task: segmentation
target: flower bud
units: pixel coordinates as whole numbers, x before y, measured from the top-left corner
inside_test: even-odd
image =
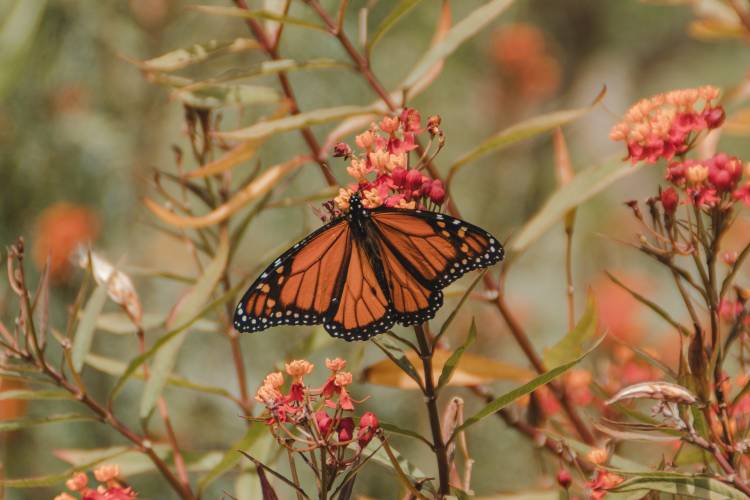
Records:
[[[78,472],[65,482],[67,488],[72,491],[80,491],[87,487],[88,479],[87,475],[83,472]]]
[[[705,165],[697,164],[692,166],[688,167],[686,174],[688,181],[693,184],[701,184],[707,179],[708,175],[708,169]]]
[[[333,153],[333,157],[338,157],[349,158],[352,154],[352,150],[350,146],[346,143],[340,142],[334,146]]]
[[[105,464],[93,470],[96,479],[100,482],[106,482],[116,478],[120,475],[120,469],[118,465],[114,464]]]
[[[665,213],[668,215],[672,215],[675,213],[679,200],[679,196],[675,189],[671,187],[668,187],[661,192],[660,199],[662,205]]]
[[[327,358],[325,362],[326,367],[334,372],[342,370],[346,365],[346,361],[340,358],[336,358],[332,359]]]
[[[432,180],[429,178],[423,175],[422,180],[422,184],[420,189],[421,195],[426,197],[430,195],[429,194],[431,190],[432,184]]]
[[[399,127],[400,122],[398,117],[384,117],[380,124],[380,127],[382,131],[389,134],[393,134]]]
[[[331,430],[333,422],[333,419],[329,416],[325,410],[320,410],[314,413],[314,417],[318,428],[322,436],[325,437],[328,435]]]
[[[736,262],[738,257],[738,252],[736,251],[726,251],[722,253],[721,258],[724,263],[729,266],[733,266]]]
[[[371,412],[365,412],[360,419],[358,433],[358,443],[361,448],[364,448],[373,438],[379,426],[378,418]]]
[[[375,135],[372,131],[368,130],[363,133],[356,136],[355,139],[357,146],[363,149],[369,149],[375,141]]]
[[[562,488],[567,489],[569,488],[572,482],[572,477],[568,470],[562,468],[558,471],[556,479],[558,483]]]
[[[340,442],[349,441],[353,439],[354,421],[350,416],[341,420],[337,426],[338,438]]]
[[[709,129],[714,129],[720,127],[723,123],[725,119],[725,112],[722,106],[718,106],[713,108],[708,108],[703,111],[703,119],[705,120],[706,124]]]
[[[427,128],[430,134],[434,135],[438,133],[441,122],[441,117],[438,115],[433,115],[428,118],[427,123]]]
[[[442,205],[445,200],[445,190],[441,181],[435,180],[432,184],[429,196],[432,202],[438,205]]]
[[[422,174],[418,170],[412,169],[407,172],[406,179],[406,185],[409,190],[416,191],[420,189],[422,185]]]
[[[395,186],[399,187],[403,187],[406,181],[407,173],[406,169],[399,167],[395,167],[391,173],[391,178]]]

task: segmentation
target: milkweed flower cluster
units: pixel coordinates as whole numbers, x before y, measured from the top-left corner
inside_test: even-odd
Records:
[[[355,141],[360,152],[355,153],[351,147],[344,143],[337,144],[334,149],[334,156],[345,158],[350,162],[346,169],[348,174],[355,182],[340,190],[334,201],[336,209],[345,212],[349,207],[349,198],[353,192],[360,192],[365,208],[375,208],[381,206],[412,209],[417,208],[424,208],[430,205],[440,206],[445,201],[446,193],[444,185],[440,180],[432,179],[421,172],[420,168],[439,151],[444,142],[444,135],[440,128],[440,118],[436,116],[430,117],[423,128],[420,114],[416,109],[407,108],[398,116],[386,116],[378,123],[373,123],[368,130],[356,136]],[[417,148],[417,135],[427,132],[436,144],[436,150],[430,157],[429,146],[415,166],[409,166],[409,153]]]
[[[64,492],[56,496],[54,500],[76,500],[80,494],[80,500],[129,500],[137,498],[137,493],[130,487],[125,485],[120,478],[120,469],[118,465],[113,464],[111,465],[103,465],[93,470],[94,476],[97,482],[102,483],[92,487],[89,486],[89,476],[84,472],[79,472],[74,474],[65,484],[70,493]]]
[[[612,140],[625,142],[628,149],[628,157],[634,164],[640,161],[654,163],[662,158],[668,160],[685,153],[699,133],[719,127],[724,121],[725,114],[722,107],[713,103],[719,96],[719,90],[711,85],[698,88],[675,90],[657,95],[641,100],[629,109],[624,119],[613,128],[610,134]]]
[[[289,389],[285,391],[286,377],[281,371],[267,374],[254,399],[266,406],[267,414],[263,419],[279,443],[294,452],[310,452],[323,447],[326,451],[331,465],[338,470],[342,470],[360,459],[361,452],[375,436],[379,429],[378,418],[371,412],[364,413],[357,424],[351,415],[359,401],[354,400],[347,391],[353,380],[352,374],[344,370],[346,363],[342,358],[326,359],[326,366],[331,372],[321,387],[312,387],[306,384],[305,377],[312,373],[314,365],[305,360],[295,360],[285,365],[285,372],[291,379]],[[343,451],[353,448],[354,453],[345,456]]]

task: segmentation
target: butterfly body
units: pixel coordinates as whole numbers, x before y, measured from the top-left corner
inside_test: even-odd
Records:
[[[354,193],[349,199],[349,212],[325,225],[294,246],[273,262],[248,289],[235,311],[234,326],[240,332],[258,331],[280,324],[307,325],[322,324],[330,335],[348,340],[364,340],[388,330],[397,323],[404,325],[419,324],[434,317],[443,302],[442,289],[470,270],[490,266],[503,258],[503,247],[486,231],[458,219],[434,212],[380,207],[371,209],[363,207],[358,194]]]

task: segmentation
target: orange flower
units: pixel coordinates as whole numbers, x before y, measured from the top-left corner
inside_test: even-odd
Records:
[[[600,448],[594,448],[587,453],[586,458],[591,462],[597,465],[600,465],[606,463],[609,457],[607,450]]]
[[[346,361],[340,358],[329,359],[327,358],[325,362],[326,367],[334,372],[337,372],[343,369],[346,365]]]
[[[264,378],[263,385],[267,385],[271,387],[278,388],[284,385],[284,378],[282,372],[274,372],[269,374]]]
[[[294,360],[289,363],[285,364],[286,371],[290,376],[294,377],[296,382],[301,382],[304,376],[310,374],[315,366],[309,362],[305,360]]]
[[[335,382],[336,386],[340,387],[344,387],[352,383],[353,377],[351,373],[342,371],[337,373],[335,377]]]
[[[67,493],[63,492],[64,493],[61,493],[54,498],[54,500],[76,500],[75,497],[72,496]]]
[[[69,479],[65,483],[67,488],[72,491],[78,491],[82,490],[87,487],[88,482],[88,478],[85,472],[81,472],[76,473]]]
[[[88,208],[63,202],[52,205],[43,211],[37,221],[33,249],[33,258],[40,269],[44,267],[49,255],[50,261],[50,277],[56,280],[65,280],[71,268],[69,258],[79,244],[88,242],[96,238],[99,230],[99,223],[97,215]]]
[[[93,471],[95,478],[100,482],[106,482],[117,478],[120,474],[120,470],[119,465],[115,464],[106,464],[97,468]]]

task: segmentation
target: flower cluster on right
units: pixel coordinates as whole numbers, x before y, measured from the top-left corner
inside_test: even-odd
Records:
[[[685,157],[709,131],[719,128],[724,122],[726,110],[718,103],[720,91],[711,85],[698,88],[675,90],[643,99],[630,108],[621,122],[614,126],[610,134],[612,140],[625,142],[628,150],[627,158],[634,164],[640,162],[655,163],[662,159],[668,162],[664,178],[673,185],[661,191],[659,199],[666,214],[673,215],[680,203],[693,205],[703,209],[714,207],[725,209],[738,200],[750,206],[750,165],[745,166],[739,158],[720,152],[706,159],[689,159]]]

